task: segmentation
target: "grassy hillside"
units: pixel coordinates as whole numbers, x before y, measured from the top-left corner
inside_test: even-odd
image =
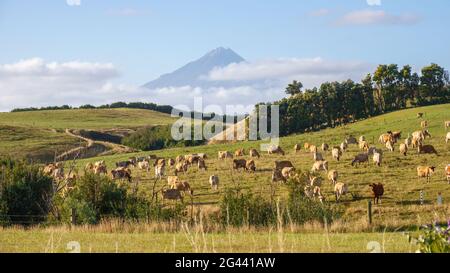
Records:
[[[339,181],[348,183],[351,194],[344,197],[340,205],[345,211],[340,228],[347,230],[360,230],[366,228],[367,201],[371,198],[370,183],[381,182],[385,185],[385,196],[382,205],[375,206],[374,220],[377,225],[395,228],[421,224],[434,219],[450,219],[450,187],[445,180],[444,167],[450,163],[450,144],[445,144],[445,135],[444,120],[450,120],[450,104],[397,111],[344,126],[306,134],[289,136],[281,139],[281,146],[287,152],[286,156],[270,155],[264,153],[260,159],[256,161],[258,171],[254,174],[232,171],[231,162],[217,160],[217,151],[226,150],[233,151],[238,148],[259,148],[260,142],[250,142],[170,149],[151,153],[162,157],[173,158],[177,155],[200,152],[207,153],[210,159],[207,161],[208,171],[199,171],[194,167],[185,175],[181,175],[181,179],[188,181],[195,190],[194,202],[205,207],[214,206],[220,199],[225,188],[238,184],[246,190],[268,197],[272,187],[270,181],[274,160],[291,160],[298,170],[309,171],[313,163],[312,155],[305,151],[295,154],[293,150],[294,144],[308,142],[319,146],[324,142],[333,145],[339,145],[348,134],[357,137],[364,135],[371,144],[384,149],[383,167],[377,167],[371,162],[370,166],[352,167],[350,163],[354,156],[360,152],[358,146],[352,145],[339,162],[332,160],[330,153],[324,153],[324,157],[329,161],[330,169],[336,169],[339,173]],[[378,136],[389,130],[401,130],[403,138],[420,128],[420,120],[415,114],[424,111],[426,120],[430,122],[429,129],[433,137],[425,142],[434,145],[440,155],[419,155],[412,149],[406,157],[399,153],[397,143],[395,152],[388,152],[378,141]],[[418,180],[416,174],[417,165],[432,165],[438,167],[430,183],[426,183],[423,179]],[[133,170],[135,181],[139,181],[141,190],[148,191],[153,181],[153,173],[144,173],[138,170]],[[322,190],[329,202],[334,202],[333,187],[326,179],[326,175],[323,171],[321,175],[324,179]],[[221,184],[218,193],[209,189],[208,179],[211,174],[219,175]],[[135,154],[129,154],[98,158],[106,160],[110,169],[116,161],[126,159]],[[436,198],[439,191],[444,197],[444,206],[436,206]],[[286,192],[284,186],[277,185],[276,195],[283,198]],[[425,206],[419,206],[419,193],[423,189],[425,196]],[[89,161],[94,161],[98,159],[78,161],[80,169]],[[160,181],[160,186],[165,185],[166,181]],[[139,153],[138,157],[149,153]],[[173,170],[169,170],[169,174],[173,174]]]
[[[150,110],[128,109],[77,109],[74,110],[34,111],[26,112],[0,113],[0,154],[6,154],[18,157],[26,157],[35,160],[47,160],[54,157],[55,152],[58,154],[71,149],[80,145],[80,139],[70,136],[65,133],[65,129],[85,129],[111,131],[111,129],[136,129],[143,126],[170,124],[175,120],[168,115]]]
[[[5,125],[23,127],[34,127],[59,130],[68,128],[73,129],[99,129],[122,128],[134,128],[152,125],[162,125],[172,123],[174,119],[169,115],[149,110],[131,109],[125,109],[119,108],[117,109],[85,109],[65,110],[43,111],[18,112],[10,113],[0,113],[0,125]]]

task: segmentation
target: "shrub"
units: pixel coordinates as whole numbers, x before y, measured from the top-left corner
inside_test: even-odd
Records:
[[[29,165],[22,161],[15,161],[8,159],[0,159],[0,221],[5,224],[17,224],[28,225],[44,222],[51,208],[53,193],[53,182],[52,178],[45,176],[36,165]]]
[[[424,253],[450,253],[450,221],[448,221],[447,226],[441,226],[436,223],[432,225],[428,225],[424,226],[420,229],[420,234],[417,238],[407,233],[407,235],[409,242],[414,242],[418,247],[417,252]]]

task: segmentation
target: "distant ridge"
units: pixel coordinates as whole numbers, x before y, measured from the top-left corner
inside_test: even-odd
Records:
[[[219,47],[209,52],[200,58],[187,64],[171,73],[162,75],[157,79],[144,84],[143,87],[151,89],[155,89],[167,87],[194,86],[207,87],[216,85],[217,82],[212,81],[202,80],[201,77],[207,75],[214,67],[224,67],[232,63],[239,63],[246,60],[229,48]]]

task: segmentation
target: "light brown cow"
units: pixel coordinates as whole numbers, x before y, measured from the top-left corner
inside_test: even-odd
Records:
[[[181,172],[185,173],[187,172],[189,164],[186,162],[180,162],[176,164],[175,169],[175,175],[179,175],[177,174]]]
[[[342,196],[348,193],[348,187],[345,183],[339,182],[337,184],[336,182],[334,189],[336,200],[336,202],[338,202]]]
[[[192,196],[194,193],[194,192],[189,183],[185,181],[178,181],[170,187],[172,188],[170,189],[175,189],[181,192],[186,192]]]
[[[364,140],[365,141],[360,141],[359,144],[359,148],[363,151],[368,151],[369,147],[369,146],[368,142]]]
[[[426,178],[426,179],[428,183],[431,179],[431,176],[434,172],[435,171],[435,167],[433,166],[418,166],[417,168],[417,172],[418,178]]]
[[[340,149],[338,148],[333,148],[332,151],[332,157],[338,161],[339,161],[341,156],[342,156],[342,153]]]
[[[311,171],[313,172],[323,170],[326,172],[328,171],[328,162],[326,161],[316,161],[313,165]]]
[[[313,145],[310,145],[310,149],[309,147],[311,153],[316,153],[317,151],[317,146]]]
[[[391,141],[387,141],[385,145],[388,150],[392,152],[394,151],[394,143]]]
[[[295,174],[295,168],[291,167],[286,167],[282,169],[281,172],[282,175],[286,180],[294,176]]]
[[[279,146],[273,145],[268,148],[268,154],[280,154],[284,156],[285,154],[284,150]]]
[[[334,184],[338,183],[337,182],[338,176],[338,172],[335,170],[330,170],[328,173],[328,179]]]
[[[236,157],[244,156],[245,155],[244,150],[245,149],[241,148],[237,150],[236,149],[234,156],[235,154],[235,158]]]
[[[447,130],[450,126],[450,121],[445,121],[444,124],[444,125]]]
[[[210,185],[213,190],[217,190],[219,186],[219,177],[216,175],[212,175],[211,177],[210,175],[209,181]]]
[[[233,158],[233,156],[230,152],[226,151],[219,151],[218,154],[218,158],[219,160],[223,160],[228,158],[232,159],[230,158]]]
[[[373,153],[373,157],[372,157],[374,164],[378,166],[379,167],[381,166],[382,162],[382,154],[376,151]]]
[[[428,127],[428,121],[425,120],[420,123],[422,124],[420,124],[423,129],[424,129]]]
[[[148,172],[150,168],[150,165],[148,161],[141,161],[143,162],[138,162],[138,168],[142,170],[144,170]]]
[[[246,165],[245,169],[250,172],[255,172],[256,170],[256,165],[254,160],[248,160],[246,161]]]
[[[405,156],[406,156],[408,151],[408,147],[405,143],[401,143],[399,147],[399,149],[400,153],[404,155]]]
[[[308,151],[311,145],[310,143],[306,142],[304,144],[304,148],[307,152]]]
[[[447,144],[450,140],[450,132],[448,132],[446,136],[446,140],[445,140]]]
[[[295,144],[294,147],[294,152],[296,153],[300,151],[301,151],[301,145],[299,144]]]
[[[179,180],[178,176],[168,176],[167,178],[168,186],[171,187],[174,185],[175,185],[175,183],[179,181]]]
[[[449,184],[450,184],[450,164],[448,164],[445,168],[446,177]]]

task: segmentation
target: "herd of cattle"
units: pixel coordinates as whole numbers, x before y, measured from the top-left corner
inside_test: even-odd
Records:
[[[348,183],[338,182],[339,172],[333,169],[329,171],[329,163],[324,157],[329,152],[333,160],[340,161],[343,153],[347,152],[350,145],[357,145],[361,152],[354,156],[351,165],[356,166],[363,164],[370,165],[370,156],[375,166],[381,166],[383,159],[383,150],[372,145],[362,135],[357,139],[350,135],[338,145],[332,146],[327,143],[322,143],[320,149],[315,145],[307,142],[302,145],[298,144],[294,145],[294,153],[297,153],[303,149],[312,154],[313,161],[307,185],[303,189],[306,196],[323,202],[325,198],[321,191],[322,181],[320,171],[326,172],[328,180],[333,184],[336,203],[344,195],[348,193]],[[193,197],[194,191],[189,183],[180,179],[179,174],[188,172],[189,168],[196,167],[200,170],[207,171],[207,164],[208,156],[203,153],[180,155],[174,159],[159,158],[153,155],[142,157],[133,157],[126,161],[117,162],[115,167],[109,174],[113,180],[123,179],[132,182],[132,168],[138,168],[147,172],[153,167],[156,180],[160,180],[166,177],[167,168],[173,169],[174,175],[167,175],[167,181],[168,189],[163,188],[161,192],[164,199],[183,201],[183,196],[187,194]],[[402,131],[389,131],[380,135],[378,140],[380,144],[384,145],[387,151],[394,152],[397,143],[400,154],[406,156],[412,149],[416,149],[418,154],[438,154],[434,146],[425,143],[427,138],[431,138],[427,121],[421,121],[422,129],[414,132],[401,141]],[[243,170],[249,172],[256,172],[257,168],[255,160],[261,157],[260,153],[255,149],[249,149],[248,156],[252,159],[241,159],[248,153],[243,149],[239,149],[234,152],[224,151],[218,151],[218,160],[232,160],[233,170]],[[291,161],[285,160],[274,161],[271,179],[273,183],[280,182],[284,183],[291,179],[297,179],[299,175]],[[43,170],[45,174],[54,177],[56,181],[64,181],[64,193],[73,188],[74,182],[77,178],[77,174],[71,170],[68,174],[64,174],[63,162],[48,164]],[[93,163],[88,163],[85,167],[85,171],[100,175],[108,175],[107,167],[105,161],[100,161]],[[436,170],[435,166],[417,166],[417,174],[418,178],[426,178],[427,183]],[[384,185],[381,183],[369,185],[371,189],[375,203],[379,202],[384,193]],[[220,180],[218,175],[212,174],[209,178],[209,184],[214,191],[218,189]],[[267,151],[268,155],[274,154],[285,156],[285,151],[279,146],[271,146]],[[448,183],[450,184],[450,163],[444,168]],[[450,140],[450,132],[448,132],[445,140],[447,144]],[[445,121],[445,129],[450,128],[450,121]],[[419,112],[418,117],[422,116]]]

